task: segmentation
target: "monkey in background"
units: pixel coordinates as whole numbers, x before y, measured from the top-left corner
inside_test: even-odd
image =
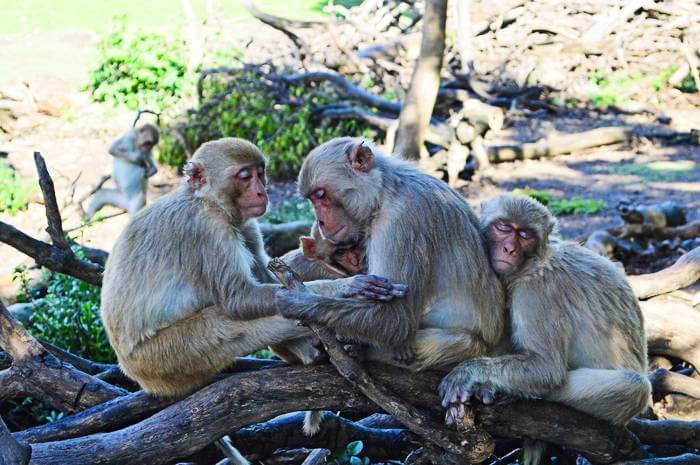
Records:
[[[619,201],[617,208],[620,217],[627,223],[638,224],[645,223],[652,224],[661,227],[672,227],[684,225],[687,221],[684,209],[675,202],[669,201],[651,205],[640,205],[634,204],[628,201]]]
[[[405,297],[368,310],[286,307],[282,313],[290,318],[316,322],[332,327],[340,336],[369,343],[367,358],[418,370],[433,367],[449,366],[471,357],[484,355],[497,344],[502,335],[504,321],[502,285],[489,265],[484,241],[478,229],[478,220],[462,197],[440,181],[395,158],[382,155],[363,140],[345,137],[331,140],[314,149],[304,161],[299,177],[299,192],[312,203],[322,238],[337,246],[361,243],[368,270],[409,286]]]
[[[556,224],[554,217],[542,204],[526,196],[505,195],[482,204],[481,229],[488,240],[491,264],[507,287],[510,314],[512,354],[494,357],[483,357],[463,362],[444,378],[439,389],[449,425],[464,416],[464,403],[473,399],[491,403],[498,392],[529,398],[539,398],[562,403],[596,417],[622,425],[647,408],[650,402],[651,386],[646,377],[647,357],[643,318],[637,299],[621,270],[608,260],[576,244],[549,238]],[[527,446],[526,463],[536,463],[542,451]]]
[[[308,336],[309,330],[280,315],[280,308],[304,309],[315,306],[333,311],[351,309],[358,312],[377,309],[377,301],[388,302],[405,294],[405,286],[395,285],[381,277],[360,275],[342,280],[316,281],[307,284],[313,293],[300,294],[282,288],[265,269],[268,262],[256,218],[265,213],[268,201],[265,185],[265,158],[255,145],[241,139],[226,138],[202,144],[185,168],[186,179],[178,188],[137,213],[118,238],[106,264],[103,281],[101,314],[103,323],[122,370],[148,393],[164,396],[184,395],[200,387],[233,362],[234,357],[249,354],[265,347]],[[350,299],[361,295],[375,301]]]
[[[147,123],[139,127],[132,128],[113,143],[107,152],[114,157],[112,175],[117,189],[102,188],[98,190],[88,208],[85,217],[89,219],[105,205],[112,205],[127,211],[131,217],[146,204],[147,180],[157,173],[157,167],[154,160],[152,151],[159,140],[160,132],[157,126]]]

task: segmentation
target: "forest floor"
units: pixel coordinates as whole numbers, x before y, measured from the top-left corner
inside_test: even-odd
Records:
[[[620,200],[644,203],[672,200],[688,209],[689,221],[700,218],[700,147],[689,145],[662,146],[646,141],[637,141],[632,145],[607,146],[539,161],[521,161],[496,165],[483,172],[473,181],[464,183],[460,190],[474,208],[478,208],[479,201],[518,188],[545,190],[558,197],[569,198],[576,196],[604,201],[607,207],[592,215],[568,215],[559,217],[560,231],[565,238],[576,239],[594,230],[620,224],[615,208]],[[133,113],[106,111],[102,106],[89,102],[87,96],[65,81],[44,81],[38,89],[62,97],[69,107],[58,116],[52,116],[38,111],[26,114],[11,123],[11,131],[0,139],[0,150],[7,152],[7,160],[23,176],[36,180],[32,154],[36,149],[42,153],[54,178],[59,205],[66,205],[88,192],[111,167],[111,159],[106,150],[109,144],[131,125]],[[74,204],[63,210],[66,230],[86,244],[108,250],[128,220],[126,215],[116,216],[81,228],[80,212]],[[32,201],[27,209],[14,216],[1,214],[2,220],[36,237],[46,237],[43,205]],[[0,245],[2,260],[0,264],[0,296],[11,300],[17,286],[10,281],[14,267],[28,262],[27,257],[5,245]],[[173,171],[162,168],[152,180],[149,195],[150,202],[170,190],[179,180]],[[293,198],[295,190],[292,183],[276,183],[271,188],[272,204]],[[104,217],[117,213],[117,209],[105,208]],[[597,125],[591,120],[590,127]]]

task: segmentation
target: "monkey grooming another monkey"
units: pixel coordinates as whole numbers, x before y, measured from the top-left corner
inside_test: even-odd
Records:
[[[504,302],[501,284],[489,265],[484,241],[479,232],[477,219],[462,197],[440,181],[397,159],[384,156],[360,139],[336,138],[314,149],[304,162],[299,177],[299,192],[312,203],[322,238],[337,247],[362,241],[368,272],[387,276],[391,281],[408,284],[405,298],[368,309],[308,307],[290,307],[283,309],[284,316],[325,324],[335,329],[340,336],[369,343],[367,358],[419,370],[430,367],[450,366],[468,358],[484,355],[498,342],[503,330]]]
[[[266,211],[268,199],[265,187],[265,158],[255,145],[241,139],[226,138],[202,144],[186,167],[187,179],[175,190],[137,213],[118,238],[106,265],[102,290],[102,320],[122,370],[147,392],[164,396],[182,395],[195,390],[232,363],[234,357],[251,353],[267,346],[308,336],[309,330],[279,315],[280,307],[301,310],[311,306],[336,310],[373,311],[377,309],[376,301],[390,301],[405,294],[405,288],[378,277],[360,275],[340,281],[318,281],[307,284],[312,292],[338,297],[361,296],[375,301],[328,297],[290,292],[271,282],[273,278],[265,268],[268,260],[256,220]]]
[[[113,143],[108,151],[114,158],[112,174],[117,189],[102,188],[95,195],[85,215],[89,219],[105,205],[112,205],[127,211],[131,217],[146,204],[147,180],[158,172],[152,152],[159,139],[160,132],[157,126],[148,123],[136,128],[132,128]]]
[[[637,299],[622,272],[612,262],[576,244],[549,238],[556,220],[542,204],[526,196],[506,195],[482,204],[481,228],[488,241],[492,266],[506,284],[508,290],[512,345],[515,353],[496,357],[486,357],[465,361],[444,378],[439,389],[444,407],[448,408],[446,423],[454,423],[464,415],[463,403],[475,398],[489,404],[497,392],[529,398],[540,398],[561,403],[616,424],[624,424],[650,404],[651,386],[646,377],[647,358],[643,319]]]

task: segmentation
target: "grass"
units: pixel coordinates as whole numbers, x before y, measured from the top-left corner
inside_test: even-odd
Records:
[[[604,209],[607,205],[605,202],[594,199],[586,198],[575,196],[571,198],[567,199],[556,197],[548,192],[529,188],[516,189],[512,192],[515,194],[526,195],[537,200],[547,207],[555,216],[562,216],[576,214],[594,214]]]
[[[613,165],[601,168],[613,174],[640,177],[642,182],[672,182],[684,176],[696,168],[696,163],[691,160],[679,160],[677,161],[659,161],[641,164],[637,164],[633,163]]]
[[[0,0],[0,29],[5,34],[15,34],[39,32],[78,31],[106,32],[111,26],[112,17],[119,15],[126,15],[131,25],[146,29],[160,28],[165,24],[174,24],[185,20],[180,0],[150,0],[145,8],[141,0],[119,0],[105,1],[83,0]],[[256,6],[264,12],[294,19],[322,19],[327,15],[322,11],[328,2],[321,0],[256,0]],[[239,1],[234,0],[221,2],[223,18],[230,19],[251,17]],[[201,20],[205,19],[208,0],[191,0],[192,7],[196,16]],[[337,2],[352,5],[359,1]]]

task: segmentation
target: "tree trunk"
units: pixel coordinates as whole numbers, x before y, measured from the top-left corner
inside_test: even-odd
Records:
[[[399,157],[410,160],[418,160],[421,155],[421,151],[436,99],[439,86],[440,72],[442,65],[445,41],[445,29],[447,9],[447,0],[428,0],[426,4],[426,9],[423,21],[422,39],[420,55],[416,63],[410,87],[400,114],[395,146],[393,152]]]

